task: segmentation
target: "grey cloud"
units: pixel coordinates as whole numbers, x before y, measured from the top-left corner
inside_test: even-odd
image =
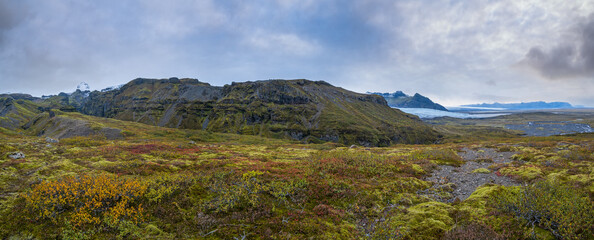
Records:
[[[0,1],[0,44],[4,39],[7,31],[17,26],[22,20],[26,16],[26,11],[18,1]]]
[[[505,101],[497,95],[523,97],[539,100],[555,101],[583,95],[578,104],[591,104],[594,81],[580,79],[569,84],[561,81],[548,81],[544,85],[539,77],[523,75],[508,69],[509,64],[518,62],[531,47],[539,44],[545,47],[534,49],[523,62],[526,68],[548,70],[548,76],[574,76],[592,70],[594,49],[592,17],[576,21],[571,16],[585,16],[594,11],[594,1],[538,0],[464,1],[404,0],[265,0],[261,1],[173,0],[169,1],[149,0],[80,0],[74,1],[0,0],[0,92],[26,92],[37,96],[73,90],[80,81],[88,82],[92,88],[97,89],[120,84],[137,77],[195,77],[215,85],[238,81],[277,78],[305,78],[328,81],[338,86],[361,92],[389,89],[421,93],[451,105],[481,101]],[[575,27],[564,40],[559,42],[562,25]],[[483,93],[486,87],[493,96],[474,96],[474,92]],[[537,84],[540,89],[529,96],[525,94]],[[545,45],[546,40],[558,44]]]
[[[525,56],[525,58],[519,62],[519,66],[527,67],[534,70],[543,77],[550,79],[562,79],[582,77],[590,78],[594,77],[594,13],[587,18],[580,21],[571,29],[571,34],[568,34],[562,42],[553,47],[548,50],[544,50],[540,47],[532,47]]]
[[[15,26],[18,22],[19,17],[19,13],[15,11],[14,6],[9,6],[9,2],[3,1],[1,2],[0,3],[0,30],[6,30],[10,29]]]

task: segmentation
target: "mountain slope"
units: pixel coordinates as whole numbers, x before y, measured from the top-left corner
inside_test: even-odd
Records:
[[[379,95],[385,98],[388,105],[392,107],[403,108],[426,108],[439,110],[444,111],[448,111],[446,108],[439,104],[435,103],[428,98],[418,93],[414,94],[416,95],[411,96],[404,94],[401,90],[393,93],[370,93],[373,94]]]
[[[195,129],[283,138],[288,137],[308,142],[331,141],[347,144],[376,145],[382,146],[394,143],[418,143],[431,142],[437,140],[437,133],[414,116],[403,113],[388,106],[385,100],[378,96],[356,93],[335,87],[325,82],[304,80],[276,80],[234,83],[222,87],[212,86],[194,79],[171,79],[136,79],[118,89],[102,92],[94,91],[81,103],[79,111],[86,114],[169,127]]]
[[[29,95],[21,94],[2,94],[0,97],[0,127],[8,129],[15,129],[20,127],[24,124],[29,121],[29,119],[41,112],[39,109],[39,105],[33,102],[34,98]]]

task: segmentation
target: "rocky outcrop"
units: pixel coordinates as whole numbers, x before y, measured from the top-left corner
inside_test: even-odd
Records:
[[[21,159],[25,158],[25,154],[21,152],[12,152],[7,154],[8,158],[15,160],[20,159]]]

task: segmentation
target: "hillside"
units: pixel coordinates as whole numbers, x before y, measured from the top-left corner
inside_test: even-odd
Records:
[[[439,104],[435,103],[428,98],[418,93],[417,93],[412,96],[407,95],[401,91],[398,91],[393,93],[370,93],[373,94],[380,95],[386,100],[388,105],[392,107],[401,108],[423,108],[434,109],[444,111],[448,111],[446,108]]]
[[[40,112],[39,105],[33,102],[34,98],[29,95],[23,94],[2,94],[0,97],[0,128],[13,129],[18,128],[25,124],[33,117]]]
[[[80,103],[79,111],[86,114],[173,128],[200,129],[218,132],[234,133],[281,138],[290,138],[306,142],[330,141],[348,144],[358,144],[366,146],[383,146],[395,143],[421,143],[432,142],[437,139],[437,133],[414,116],[403,113],[388,106],[385,100],[378,96],[354,93],[321,81],[297,80],[275,80],[234,83],[220,87],[201,82],[195,79],[171,79],[136,79],[118,89],[103,92],[95,91]]]

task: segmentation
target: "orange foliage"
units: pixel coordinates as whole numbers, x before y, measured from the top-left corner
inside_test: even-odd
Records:
[[[45,181],[35,186],[29,194],[25,195],[25,201],[30,208],[37,220],[44,219],[51,219],[55,224],[61,219],[71,222],[74,226],[78,227],[88,224],[100,224],[104,221],[110,221],[105,223],[112,225],[122,220],[127,220],[137,223],[144,219],[142,205],[134,206],[135,200],[143,195],[146,191],[146,186],[135,180],[126,180],[111,176],[105,175],[89,176],[91,175],[83,175],[78,177],[68,176],[56,181]]]

